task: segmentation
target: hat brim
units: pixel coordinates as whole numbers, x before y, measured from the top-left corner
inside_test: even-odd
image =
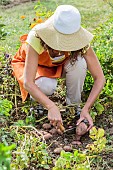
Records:
[[[54,15],[52,15],[48,20],[43,23],[38,25],[36,31],[36,32],[39,36],[47,45],[53,49],[61,51],[75,51],[80,49],[84,47],[90,43],[93,38],[93,35],[88,31],[82,27],[76,32],[72,34],[63,34],[59,32],[54,28],[53,23],[53,19]]]

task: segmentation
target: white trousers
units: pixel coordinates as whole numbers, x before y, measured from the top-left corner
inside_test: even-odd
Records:
[[[78,56],[77,60],[74,65],[71,65],[70,61],[69,60],[65,63],[63,73],[63,77],[67,78],[66,79],[66,102],[69,106],[71,104],[78,103],[78,105],[81,101],[81,93],[83,89],[84,81],[86,76],[87,66],[86,62],[84,58],[80,56]],[[35,81],[35,83],[40,89],[44,94],[48,96],[53,94],[57,87],[57,79],[53,78],[41,77]]]

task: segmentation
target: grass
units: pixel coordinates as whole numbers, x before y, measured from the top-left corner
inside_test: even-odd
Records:
[[[4,27],[5,31],[5,32],[9,33],[8,34],[5,40],[4,40],[0,42],[0,46],[3,46],[8,53],[10,53],[14,54],[16,51],[18,47],[19,37],[24,34],[29,32],[30,30],[29,26],[32,19],[35,15],[35,11],[33,9],[36,3],[34,5],[33,1],[32,3],[28,3],[19,5],[20,6],[15,6],[12,8],[6,9],[2,9],[0,13],[0,16],[2,16],[1,21],[3,23],[7,25]],[[23,20],[19,17],[23,15],[24,15],[27,17]]]
[[[37,1],[33,2],[31,2],[18,5],[8,9],[1,9],[0,7],[0,16],[2,16],[2,19],[1,17],[0,22],[6,24],[6,25],[4,28],[5,32],[9,33],[8,34],[5,40],[1,41],[0,43],[0,47],[4,47],[4,51],[13,55],[14,55],[18,48],[19,44],[19,37],[24,34],[29,32],[30,30],[29,26],[32,21],[33,23],[33,19],[35,16],[35,12],[34,7],[37,3]],[[41,2],[43,4],[49,9],[55,10],[56,6],[62,4],[70,4],[76,6],[80,11],[82,15],[82,25],[92,32],[99,24],[104,24],[104,20],[105,22],[107,20],[112,9],[111,8],[107,3],[105,3],[101,0],[92,0],[94,1],[89,0],[85,3],[84,4],[84,0],[75,1],[71,0],[46,0]],[[27,17],[23,20],[19,17],[23,15],[24,15]]]

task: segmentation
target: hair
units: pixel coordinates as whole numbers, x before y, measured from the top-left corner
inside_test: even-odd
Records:
[[[78,55],[84,56],[87,52],[88,48],[89,50],[90,44],[87,45],[81,49],[80,49],[76,51],[71,51],[70,54],[70,62],[73,66],[74,65],[77,59]],[[48,46],[37,34],[35,35],[37,39],[38,37],[40,40],[41,45],[43,46],[46,51],[47,49],[52,48]]]
[[[88,45],[87,45],[81,49],[80,49],[76,51],[71,51],[70,56],[70,62],[73,66],[74,65],[77,59],[78,55],[81,55],[82,57],[86,54],[88,49],[89,49],[90,45],[89,43]]]

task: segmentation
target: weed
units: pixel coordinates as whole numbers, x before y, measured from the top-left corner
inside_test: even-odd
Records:
[[[15,142],[19,143],[18,144],[16,149],[13,153],[14,157],[11,164],[12,170],[15,169],[19,169],[30,168],[30,166],[31,166],[38,169],[38,168],[49,169],[52,162],[52,160],[47,151],[47,144],[42,141],[40,141],[41,138],[39,137],[37,138],[32,135],[34,134],[36,135],[35,133],[31,134],[27,132],[28,133],[23,134],[18,132],[18,133],[15,134]],[[19,129],[22,130],[22,129],[23,128]],[[24,130],[23,132],[25,132]]]
[[[0,169],[2,170],[6,170],[4,169],[10,170],[10,165],[12,156],[11,155],[11,149],[12,151],[15,147],[15,144],[13,144],[9,146],[7,146],[2,143],[0,143]]]

